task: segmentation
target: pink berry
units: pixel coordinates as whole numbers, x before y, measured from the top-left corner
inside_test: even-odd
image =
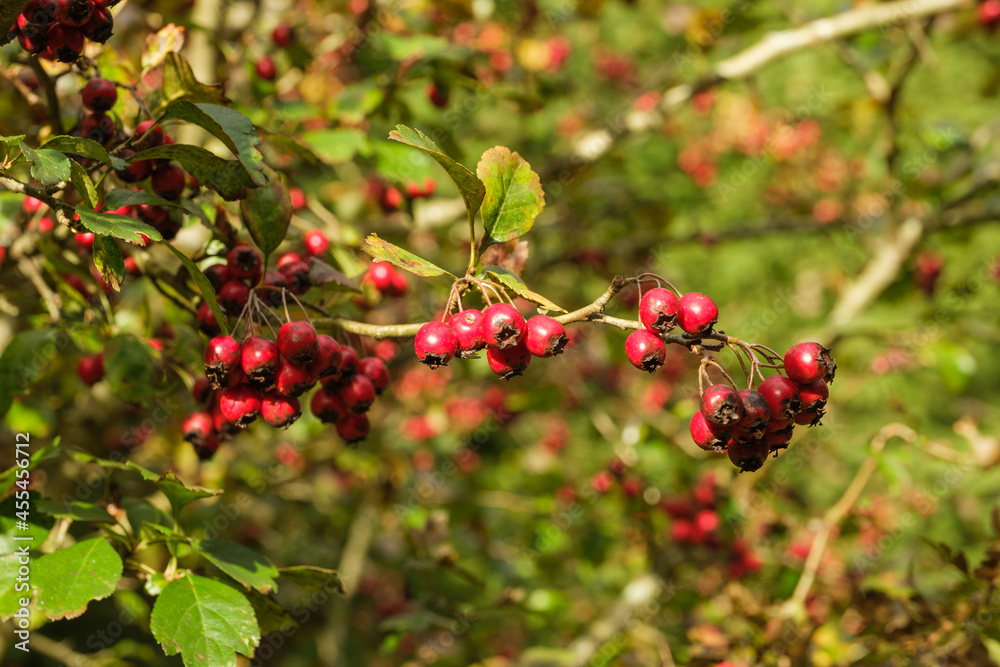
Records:
[[[663,365],[666,355],[665,344],[659,336],[645,329],[640,329],[633,332],[627,337],[625,345],[626,353],[630,363],[638,369],[653,373]]]
[[[527,332],[525,339],[526,345],[530,353],[535,356],[545,358],[555,356],[563,352],[568,341],[563,325],[553,318],[542,315],[536,315],[528,320],[526,324]]]
[[[454,333],[445,323],[437,321],[425,323],[419,330],[415,339],[415,351],[419,360],[433,369],[447,364],[459,352],[459,345],[458,340]]]
[[[639,307],[639,317],[644,326],[652,333],[665,333],[674,328],[678,310],[678,300],[674,293],[664,288],[652,288],[643,294]]]
[[[677,323],[688,334],[695,335],[707,333],[718,320],[718,309],[714,302],[704,294],[694,292],[683,295],[678,303]]]
[[[308,253],[314,256],[324,255],[330,247],[330,242],[325,233],[319,230],[310,230],[304,236],[304,244]]]

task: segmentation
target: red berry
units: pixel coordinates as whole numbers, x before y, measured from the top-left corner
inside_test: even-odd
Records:
[[[408,287],[408,282],[404,272],[394,267],[393,266],[389,285],[384,294],[390,297],[401,297],[406,294]]]
[[[639,317],[646,329],[653,333],[665,333],[674,328],[678,310],[678,300],[674,293],[664,288],[653,288],[644,293],[639,305]]]
[[[182,425],[183,438],[192,444],[196,447],[200,447],[204,445],[208,439],[215,436],[215,430],[212,415],[207,412],[199,411],[191,414],[185,419]]]
[[[153,119],[140,122],[136,127],[135,132],[136,137],[141,138],[149,131],[149,135],[138,145],[143,149],[150,148],[162,145],[165,139],[164,133],[161,127],[154,124]]]
[[[55,19],[60,23],[67,26],[78,27],[83,25],[89,21],[91,17],[94,4],[93,0],[57,0],[56,4]]]
[[[740,468],[741,472],[753,472],[759,469],[765,463],[770,451],[765,437],[752,440],[742,441],[730,441],[727,453],[732,463]]]
[[[390,379],[388,370],[384,362],[379,358],[370,356],[359,360],[357,367],[357,372],[368,377],[372,384],[377,395],[381,395],[388,386]]]
[[[683,295],[678,303],[677,323],[686,333],[694,335],[707,333],[718,320],[718,309],[714,302],[704,294],[695,292]]]
[[[262,261],[259,252],[255,249],[247,245],[239,245],[230,250],[227,256],[227,265],[230,275],[234,279],[243,281],[251,285],[256,285],[260,280],[262,273]]]
[[[203,404],[211,397],[212,389],[208,379],[200,376],[195,382],[192,388],[192,395],[196,403]]]
[[[195,450],[199,460],[205,461],[211,459],[212,457],[218,449],[220,440],[218,436],[212,435],[203,442],[200,446],[196,446]]]
[[[674,520],[671,526],[670,534],[673,541],[682,543],[693,541],[696,535],[696,527],[692,521],[685,519]]]
[[[273,43],[280,48],[285,48],[291,45],[294,40],[294,33],[291,27],[284,24],[280,24],[272,30],[271,36]]]
[[[764,396],[754,389],[748,389],[738,392],[744,408],[744,415],[737,426],[739,431],[753,437],[763,434],[771,418],[770,408]]]
[[[526,324],[527,331],[525,341],[529,352],[535,356],[545,358],[555,356],[563,352],[568,341],[563,325],[551,317],[540,315],[536,315],[528,320]]]
[[[307,199],[303,190],[298,187],[293,187],[289,189],[290,200],[293,210],[297,211],[307,207]]]
[[[79,28],[57,23],[51,24],[46,33],[47,47],[40,56],[47,59],[54,59],[68,63],[76,61],[82,52],[85,42],[84,34]]]
[[[699,532],[706,535],[715,532],[719,527],[721,523],[718,514],[713,510],[709,509],[705,509],[698,512],[695,516],[694,523]]]
[[[152,170],[154,161],[150,160],[139,160],[132,161],[126,169],[115,172],[121,180],[127,183],[133,183],[143,180],[148,177]],[[132,149],[123,149],[119,155],[122,159],[129,160],[136,154]]]
[[[370,431],[370,423],[367,414],[347,414],[336,422],[336,429],[338,434],[346,443],[351,444],[358,442],[366,438]]]
[[[764,440],[768,448],[769,452],[775,452],[781,449],[786,449],[793,435],[793,425],[789,425],[785,429],[771,433],[772,432],[765,433]]]
[[[87,82],[81,92],[83,105],[90,110],[96,112],[105,112],[111,109],[117,101],[118,95],[116,85],[111,81],[100,77],[96,77]]]
[[[977,7],[977,19],[982,25],[991,26],[1000,21],[1000,0],[986,0]]]
[[[80,27],[80,29],[88,40],[104,44],[113,34],[113,17],[108,8],[100,5],[95,5],[93,12],[89,21]]]
[[[114,137],[116,130],[114,122],[110,117],[103,113],[94,113],[86,116],[83,121],[81,127],[82,137],[86,139],[91,139],[102,145],[107,144]]]
[[[304,366],[310,363],[316,356],[318,349],[318,340],[316,331],[311,324],[305,321],[294,321],[283,324],[279,329],[276,341],[281,354],[294,364],[300,366]]]
[[[6,247],[0,245],[0,265],[6,258]]]
[[[606,470],[602,470],[593,475],[590,481],[591,488],[599,494],[604,494],[608,492],[613,485],[615,480],[612,474]]]
[[[280,268],[287,281],[289,291],[296,295],[300,295],[306,292],[311,286],[311,281],[309,276],[310,266],[308,262],[304,260],[300,260],[295,262],[289,263]]]
[[[345,379],[356,373],[359,362],[359,357],[356,350],[352,347],[344,344],[341,348],[341,357],[339,371],[339,376]]]
[[[744,417],[744,407],[737,391],[728,385],[720,384],[715,384],[706,388],[701,398],[701,411],[709,422],[723,426],[734,425]]]
[[[275,379],[275,387],[278,392],[289,397],[297,397],[305,393],[316,383],[317,379],[308,369],[292,364],[287,358],[282,358]]]
[[[706,420],[703,412],[699,411],[692,416],[689,426],[690,433],[695,444],[704,450],[717,453],[724,451],[732,435],[733,427],[714,424]]]
[[[374,386],[369,378],[365,375],[356,373],[347,380],[340,389],[339,394],[341,399],[350,412],[357,413],[362,413],[367,411],[374,401],[376,396]]]
[[[219,409],[223,416],[230,422],[240,427],[245,427],[254,421],[259,414],[260,408],[260,398],[257,391],[248,385],[242,384],[234,387],[227,387],[220,392],[219,399]]]
[[[229,279],[219,290],[217,296],[218,301],[229,315],[235,315],[241,312],[242,308],[245,306],[250,295],[250,289],[243,283],[237,280]]]
[[[230,336],[219,336],[210,341],[205,353],[205,369],[206,375],[213,387],[217,388],[228,385],[230,374],[240,365],[241,357],[240,344]]]
[[[394,273],[392,265],[386,262],[373,262],[370,266],[363,279],[363,282],[367,282],[373,285],[379,292],[384,294],[390,289],[393,273]]]
[[[491,370],[503,379],[508,380],[516,376],[522,375],[531,362],[531,353],[523,342],[512,347],[503,348],[487,347],[487,360]]]
[[[286,428],[297,420],[301,416],[300,402],[295,398],[286,396],[272,390],[262,397],[260,404],[260,410],[261,416],[266,423],[275,428]]]
[[[830,355],[830,350],[815,342],[803,342],[795,345],[788,350],[784,356],[784,367],[789,379],[800,384],[807,384],[822,379],[828,383],[833,381],[836,370],[836,363]]]
[[[255,62],[255,71],[258,77],[265,80],[270,81],[274,80],[276,76],[276,67],[274,61],[268,56],[262,56]]]
[[[179,198],[185,189],[186,183],[185,172],[179,166],[169,163],[156,168],[153,172],[150,183],[153,191],[158,195],[169,200],[175,200]]]
[[[84,233],[78,233],[74,234],[74,239],[78,247],[82,250],[89,250],[93,247],[95,235],[91,232]]]
[[[276,265],[279,270],[283,270],[287,266],[303,260],[296,252],[288,252],[281,255],[277,260]]]
[[[826,381],[820,379],[810,383],[798,385],[801,404],[800,410],[795,419],[796,424],[813,426],[818,424],[825,413],[825,408],[829,395],[829,391]]]
[[[801,406],[798,387],[795,382],[783,376],[777,375],[766,379],[757,389],[764,397],[767,402],[771,412],[772,419],[794,419]]]
[[[77,368],[78,375],[83,382],[88,385],[92,385],[100,381],[104,376],[103,352],[98,354],[85,356],[78,361]]]
[[[304,244],[308,253],[314,256],[324,255],[330,247],[330,242],[325,233],[319,230],[310,230],[304,236]]]
[[[483,313],[476,309],[468,309],[451,315],[447,323],[457,337],[462,356],[471,356],[476,352],[486,347],[486,342],[483,330]]]
[[[384,191],[380,199],[380,204],[384,211],[390,212],[398,209],[403,202],[403,198],[399,189],[394,186],[389,186]]]
[[[415,338],[414,347],[418,359],[433,369],[447,364],[459,351],[458,340],[454,333],[444,322],[433,321],[425,324],[420,328]]]
[[[488,347],[502,350],[516,346],[522,341],[526,333],[526,323],[523,317],[512,305],[504,303],[498,303],[487,307],[483,312],[483,333]]]
[[[447,88],[437,86],[434,82],[428,84],[427,91],[427,95],[432,104],[438,108],[443,108],[447,106],[449,97]]]
[[[241,348],[241,366],[249,382],[259,388],[266,388],[274,382],[280,366],[280,358],[278,346],[272,341],[258,336],[253,336],[243,341]]]
[[[627,337],[625,345],[626,354],[630,363],[638,369],[653,373],[664,364],[666,353],[665,344],[659,336],[645,329],[640,329],[633,332]]]
[[[317,350],[316,355],[307,367],[310,374],[317,378],[322,378],[331,375],[339,373],[342,354],[340,345],[331,337],[325,334],[317,334]]]
[[[313,415],[323,423],[335,423],[350,413],[336,391],[332,388],[321,387],[314,393],[310,402],[310,409]]]
[[[32,196],[26,196],[22,203],[22,208],[26,215],[32,215],[44,206],[44,202]]]

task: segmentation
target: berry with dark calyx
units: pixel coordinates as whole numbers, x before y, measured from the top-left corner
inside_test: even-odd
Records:
[[[57,0],[32,0],[18,17],[17,22],[19,29],[26,34],[31,34],[32,28],[37,28],[43,30],[56,20]]]
[[[294,40],[294,32],[292,28],[284,24],[280,24],[272,30],[271,37],[273,43],[280,48],[285,48],[291,45]]]
[[[223,416],[230,422],[240,427],[245,427],[256,419],[260,411],[260,398],[256,389],[244,384],[233,387],[228,387],[222,390],[219,395],[219,408]]]
[[[192,395],[196,403],[203,404],[212,396],[212,388],[207,378],[203,377],[199,377],[195,382],[192,388]]]
[[[103,352],[98,354],[85,356],[78,361],[77,368],[77,373],[80,379],[86,384],[91,386],[103,379],[105,373],[103,359]]]
[[[796,424],[813,426],[818,425],[825,413],[825,409],[829,394],[829,389],[826,381],[820,379],[810,383],[798,385],[801,404],[800,410],[794,420]]]
[[[370,432],[370,422],[367,414],[362,413],[360,414],[347,414],[336,422],[336,429],[338,434],[346,443],[351,444],[359,442],[365,439]]]
[[[377,395],[381,395],[388,386],[390,379],[389,372],[384,362],[377,357],[370,357],[360,359],[357,366],[357,372],[369,378]]]
[[[310,410],[315,417],[324,423],[335,423],[350,413],[339,396],[336,389],[323,387],[314,392],[310,402]]]
[[[783,419],[776,419],[772,417],[765,431],[765,435],[769,435],[775,433],[786,434],[790,434],[794,428],[794,424],[793,420]]]
[[[255,63],[255,72],[259,78],[269,81],[273,81],[276,76],[276,67],[274,61],[268,56],[261,56]]]
[[[310,389],[316,382],[317,378],[307,369],[293,364],[286,358],[282,358],[274,381],[276,390],[282,394],[291,397],[296,397],[300,396]]]
[[[763,437],[758,439],[739,442],[735,441],[730,441],[727,451],[729,458],[734,465],[740,468],[741,472],[753,472],[760,469],[766,461],[770,451],[767,442]]]
[[[208,303],[204,302],[199,306],[196,316],[199,330],[210,335],[219,335],[221,328],[213,312]]]
[[[317,334],[317,354],[307,367],[308,372],[318,378],[322,378],[339,373],[342,354],[341,346],[331,337],[325,334]]]
[[[254,286],[260,280],[262,273],[262,261],[259,252],[255,249],[247,245],[238,245],[228,252],[227,259],[227,265],[230,275],[234,279],[244,281]]]
[[[526,322],[527,332],[525,338],[526,345],[530,353],[535,356],[545,358],[552,357],[562,353],[568,341],[563,325],[553,318],[542,315],[536,315]]]
[[[85,44],[85,38],[82,31],[78,28],[65,25],[56,22],[50,26],[46,33],[48,44],[46,51],[41,57],[50,54],[58,61],[66,63],[75,62],[80,56]]]
[[[504,303],[499,303],[488,306],[483,312],[483,333],[488,347],[502,350],[516,346],[522,341],[526,333],[526,323],[523,317],[512,305]]]
[[[765,433],[764,438],[770,452],[776,452],[781,449],[787,449],[793,434],[793,425],[779,431]]]
[[[208,279],[216,293],[220,292],[221,287],[230,280],[230,275],[226,264],[214,264],[204,269],[203,272]]]
[[[771,418],[770,408],[764,396],[754,389],[746,389],[739,392],[740,399],[744,407],[744,416],[737,425],[739,431],[753,437],[763,434]]]
[[[427,91],[428,98],[436,108],[443,108],[448,105],[449,93],[447,87],[439,87],[436,83],[432,82],[428,84]]]
[[[42,52],[47,50],[48,46],[47,38],[44,33],[37,37],[29,37],[23,34],[17,36],[18,41],[22,49],[28,53],[33,54],[39,54]]]
[[[799,411],[801,404],[798,387],[795,382],[783,376],[778,375],[768,378],[758,386],[757,390],[763,395],[770,408],[772,419],[793,419]]]
[[[152,170],[153,165],[153,161],[149,160],[138,160],[129,163],[129,166],[125,169],[116,171],[118,178],[127,183],[133,183],[143,180],[148,177]],[[131,149],[123,149],[120,153],[119,157],[126,160],[130,159],[136,152]]]
[[[347,380],[340,389],[339,394],[342,401],[349,411],[356,413],[362,413],[367,411],[375,400],[376,396],[374,386],[371,381],[367,376],[360,373],[357,373]]]
[[[150,183],[154,192],[165,199],[172,200],[179,199],[185,188],[186,184],[186,179],[185,172],[179,166],[169,163],[158,167],[153,171]]]
[[[486,345],[486,340],[483,331],[483,313],[476,309],[467,309],[454,314],[448,319],[448,324],[458,339],[461,356],[466,358],[474,356],[475,352],[484,349]]]
[[[305,259],[287,264],[279,269],[285,275],[288,285],[289,291],[296,295],[304,294],[311,287],[311,283],[309,275],[310,265]]]
[[[243,283],[237,280],[230,279],[223,285],[217,294],[218,301],[230,316],[240,313],[250,296],[250,289]]]
[[[653,288],[644,293],[639,305],[639,317],[645,328],[654,333],[666,333],[675,327],[678,310],[678,301],[676,295],[670,290],[663,288]]]
[[[501,348],[487,347],[487,360],[491,370],[504,380],[509,380],[514,377],[522,375],[530,364],[532,356],[526,344],[523,342],[512,347]]]
[[[434,369],[440,366],[445,366],[459,352],[459,345],[457,337],[447,324],[437,321],[432,321],[425,324],[420,328],[415,338],[414,347],[418,359],[423,363]]]
[[[262,418],[266,423],[275,428],[286,428],[297,420],[301,415],[300,403],[296,398],[287,396],[275,391],[271,391],[264,395],[260,403],[260,413]]]
[[[257,289],[257,296],[268,305],[274,307],[281,306],[283,302],[283,297],[280,288],[288,288],[288,281],[284,274],[279,271],[273,270],[267,270],[264,275],[262,286],[275,288],[277,289]]]
[[[165,135],[162,128],[152,120],[141,121],[136,127],[135,132],[136,137],[141,139],[145,137],[137,146],[143,149],[155,147],[162,145],[165,139]]]
[[[663,365],[666,355],[665,344],[659,336],[645,329],[640,329],[630,333],[626,340],[625,347],[627,358],[637,369],[653,373]]]
[[[92,15],[94,4],[93,0],[57,0],[56,5],[55,19],[60,23],[67,26],[78,27],[83,25],[89,21]]]
[[[313,326],[305,321],[290,321],[281,326],[276,337],[276,341],[281,354],[292,363],[299,366],[304,366],[308,364],[315,358],[318,349],[317,334]]]
[[[209,343],[204,356],[206,376],[213,387],[217,388],[227,386],[230,375],[241,363],[241,351],[240,344],[232,336],[219,336],[212,339]]]
[[[81,127],[82,137],[93,140],[100,144],[104,145],[111,141],[114,136],[116,131],[114,122],[110,117],[103,113],[94,113],[86,116],[83,121]]]
[[[744,417],[744,407],[737,391],[728,385],[722,384],[715,384],[706,388],[701,398],[701,411],[707,420],[712,423],[724,426],[735,425]]]
[[[117,89],[114,83],[110,80],[99,77],[94,77],[83,88],[81,92],[83,105],[88,109],[95,112],[105,112],[111,109],[117,101],[118,97]]]
[[[182,425],[183,438],[192,444],[196,447],[202,446],[210,437],[214,437],[215,431],[213,419],[211,413],[200,411],[191,414],[185,419]]]
[[[103,44],[113,35],[114,22],[113,17],[108,8],[97,4],[94,8],[93,12],[89,21],[80,27],[86,38],[94,42]]]
[[[715,303],[704,294],[693,292],[682,295],[677,306],[677,324],[688,334],[695,335],[707,333],[718,320],[718,309]]]
[[[807,384],[822,379],[828,383],[833,381],[836,370],[836,363],[830,355],[830,350],[815,342],[804,342],[795,345],[788,350],[784,356],[784,367],[789,379],[800,384]]]
[[[258,388],[267,388],[275,381],[280,365],[280,358],[278,346],[272,341],[258,336],[253,336],[243,341],[241,348],[241,366],[249,382]]]
[[[341,345],[341,357],[339,369],[339,374],[340,378],[345,379],[356,373],[359,362],[359,356],[356,350],[352,347],[348,345]]]
[[[156,226],[166,223],[169,218],[169,212],[166,208],[154,205],[146,204],[139,204],[138,211],[140,217],[151,225]]]
[[[689,430],[692,438],[696,445],[706,451],[717,453],[725,451],[733,433],[733,427],[714,424],[706,420],[704,414],[698,410],[692,417],[689,424]]]
[[[216,435],[213,435],[208,438],[200,445],[195,445],[195,451],[200,461],[206,461],[212,458],[218,449],[220,441]]]
[[[330,242],[326,234],[319,230],[313,230],[307,231],[303,238],[305,248],[310,255],[316,256],[323,255],[330,248]]]

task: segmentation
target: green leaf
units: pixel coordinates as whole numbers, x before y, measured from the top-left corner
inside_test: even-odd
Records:
[[[162,237],[156,229],[145,223],[128,216],[103,212],[97,212],[86,206],[82,205],[75,208],[84,227],[98,235],[112,236],[140,246],[144,243],[141,234],[154,241],[161,241]]]
[[[71,181],[78,194],[82,197],[84,204],[93,210],[97,208],[98,204],[98,195],[94,184],[86,170],[78,163],[74,160],[70,160]]]
[[[61,135],[48,140],[43,146],[43,148],[57,151],[64,154],[73,155],[96,160],[109,165],[116,170],[122,170],[127,168],[129,163],[121,158],[111,156],[102,145],[91,139]]]
[[[321,590],[335,591],[346,596],[346,591],[343,586],[338,571],[314,566],[293,566],[278,569],[280,576],[307,590]]]
[[[477,260],[488,246],[520,237],[531,229],[535,219],[544,207],[544,197],[538,176],[518,153],[501,146],[486,150],[477,166],[477,174],[486,186],[486,193],[482,208],[482,218],[486,234],[479,245]]]
[[[180,100],[170,104],[158,122],[170,119],[184,120],[200,126],[225,144],[239,159],[254,184],[259,186],[265,184],[266,180],[263,173],[263,157],[259,149],[260,139],[252,122],[247,116],[229,107],[205,103],[195,104],[186,100]],[[201,183],[208,182],[201,179],[196,176]]]
[[[14,553],[20,544],[36,548],[45,540],[54,522],[52,518],[41,512],[31,512],[26,522],[27,528],[17,527],[21,520],[16,517],[17,503],[21,502],[23,510],[23,500],[19,501],[12,494],[0,504],[0,553]],[[40,495],[34,491],[29,491],[28,503],[30,508],[37,508],[40,501]],[[13,581],[0,578],[0,582]],[[31,538],[16,540],[13,538]],[[7,589],[0,589],[1,594]]]
[[[361,249],[377,260],[386,261],[402,269],[419,276],[428,277],[443,275],[447,275],[455,279],[453,275],[441,268],[403,249],[380,238],[375,234],[370,234],[363,242]]]
[[[135,405],[151,406],[155,391],[161,384],[155,361],[153,348],[130,334],[124,334],[115,337],[107,343],[104,350],[105,380],[112,393],[123,401]]]
[[[501,284],[515,292],[518,296],[538,305],[545,310],[550,311],[567,312],[565,309],[555,304],[543,296],[530,290],[520,277],[509,270],[505,268],[497,266],[490,266],[482,269],[482,274]]]
[[[76,521],[90,521],[114,523],[115,519],[107,511],[104,507],[92,503],[77,501],[62,503],[50,500],[39,500],[34,506],[40,513],[57,518],[67,518]]]
[[[15,136],[4,137],[0,136],[0,162],[5,162],[9,160],[10,152],[14,146],[19,146],[22,141],[26,138],[26,135],[17,135]]]
[[[138,472],[145,481],[156,481],[160,479],[160,475],[131,461],[118,461],[101,458],[86,452],[71,449],[67,454],[74,459],[83,462],[96,464],[103,468],[108,468],[121,470]]]
[[[59,447],[60,437],[57,436],[51,444],[38,448],[34,448],[30,456],[27,470],[33,470],[39,463],[60,456],[63,450]],[[17,471],[23,469],[19,466],[15,465],[0,473],[0,496],[3,496],[12,486],[16,478]]]
[[[165,54],[163,77],[163,94],[164,100],[172,102],[180,99],[184,99],[190,102],[207,102],[224,104],[229,101],[226,97],[221,86],[201,83],[196,78],[190,65],[186,59],[178,53],[172,51]]]
[[[223,491],[195,486],[187,485],[176,478],[172,472],[168,471],[163,477],[156,481],[156,485],[168,498],[175,516],[179,515],[180,510],[189,503],[199,499],[220,495]]]
[[[31,172],[32,177],[36,179],[44,185],[54,185],[60,182],[69,181],[71,176],[70,165],[70,159],[63,154],[54,150],[45,149],[33,150],[22,141],[19,146],[26,158],[32,163]]]
[[[278,247],[285,238],[293,212],[289,191],[284,185],[277,174],[273,174],[266,185],[250,190],[247,196],[240,204],[243,220],[251,236],[266,258]]]
[[[202,185],[212,188],[228,201],[236,201],[245,197],[247,192],[257,185],[256,180],[239,161],[222,158],[201,147],[182,144],[163,145],[145,150],[135,155],[132,160],[159,159],[175,160]],[[259,179],[264,178],[258,174]]]
[[[279,574],[277,567],[266,557],[240,544],[223,540],[195,540],[194,549],[228,575],[249,589],[253,589],[263,593],[268,593],[276,589],[275,579]]]
[[[261,634],[265,635],[276,632],[286,632],[298,628],[299,624],[286,609],[269,597],[254,590],[250,590],[245,594],[252,606],[259,625]]]
[[[202,208],[189,200],[183,199],[178,202],[167,200],[150,192],[120,188],[116,188],[109,191],[105,196],[103,210],[108,211],[115,210],[124,206],[135,206],[145,204],[180,209],[199,218],[207,224],[209,220]]]
[[[208,279],[192,260],[178,250],[168,242],[163,242],[184,265],[194,281],[202,298],[208,303],[224,335],[228,335],[230,330],[228,319],[221,309],[217,301],[214,289]]]
[[[30,598],[33,594],[28,591],[16,591],[15,587],[17,584],[16,579],[20,566],[18,553],[12,551],[8,553],[0,553],[0,590],[0,620],[4,621],[10,618],[21,608],[20,599],[26,597]],[[39,557],[37,551],[29,548],[29,558],[32,562]]]
[[[370,154],[371,150],[367,135],[359,130],[348,128],[337,128],[333,129],[311,131],[303,133],[301,137],[302,141],[327,163],[336,164],[347,162],[353,159],[359,152],[365,155]]]
[[[119,291],[125,276],[124,260],[120,248],[111,236],[95,235],[93,247],[93,259],[96,267],[110,287],[116,291]]]
[[[155,602],[150,621],[150,629],[168,656],[180,653],[186,667],[237,667],[236,652],[251,658],[260,640],[260,632],[252,606],[244,595],[224,584],[207,578],[191,575],[175,580],[166,586]]]
[[[50,620],[77,617],[85,611],[89,602],[107,597],[113,593],[123,573],[123,564],[120,556],[104,538],[93,538],[44,556],[33,563],[31,585],[38,590],[37,605]]]
[[[41,378],[45,373],[51,360],[57,356],[61,350],[69,345],[70,339],[64,334],[55,329],[41,329],[18,333],[8,344],[0,358],[0,416],[5,415],[9,409],[14,396],[21,393]]]
[[[273,146],[286,153],[297,156],[304,160],[311,166],[317,167],[322,166],[323,163],[319,156],[308,146],[304,143],[286,135],[271,131],[264,128],[258,128],[258,135],[264,140]]]
[[[458,187],[463,197],[471,223],[483,203],[487,192],[487,188],[482,179],[464,166],[444,154],[435,142],[421,132],[403,125],[397,125],[395,130],[391,131],[389,135],[390,139],[418,148],[428,154],[442,166]]]

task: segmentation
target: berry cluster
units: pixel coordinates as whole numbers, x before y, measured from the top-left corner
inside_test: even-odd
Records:
[[[80,57],[87,39],[100,43],[106,42],[113,33],[114,24],[110,9],[119,0],[32,0],[11,27],[4,40],[4,44],[17,39],[24,50],[41,58],[69,63],[74,62]]]
[[[696,291],[679,296],[665,288],[657,287],[648,290],[643,294],[639,304],[639,318],[644,328],[635,331],[626,338],[626,354],[631,364],[639,369],[653,373],[664,364],[666,353],[665,343],[662,336],[678,326],[688,335],[697,336],[710,332],[718,318],[718,308],[710,298]]]

